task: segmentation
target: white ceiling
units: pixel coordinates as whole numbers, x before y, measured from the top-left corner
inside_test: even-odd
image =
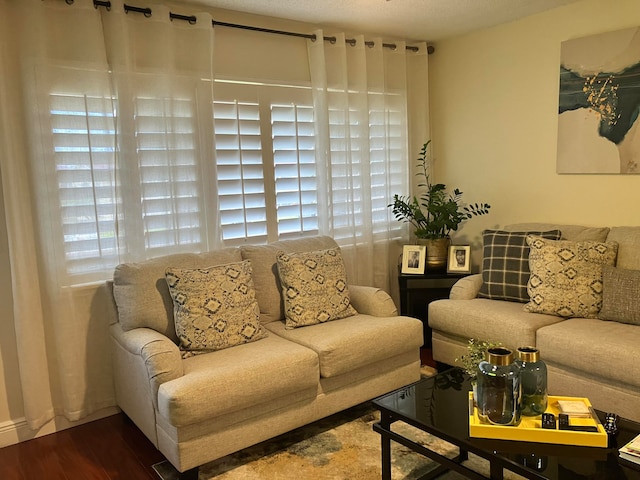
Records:
[[[374,33],[389,37],[432,42],[505,23],[581,0],[174,0],[174,3],[182,2],[275,17],[333,27],[337,27],[347,32]]]

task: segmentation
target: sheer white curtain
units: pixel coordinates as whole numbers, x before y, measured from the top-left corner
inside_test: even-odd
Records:
[[[213,65],[214,31],[209,14],[196,14],[195,25],[179,19],[171,22],[169,7],[161,5],[150,5],[153,13],[150,18],[131,12],[126,14],[121,2],[112,2],[112,10],[103,17],[108,62],[113,71],[113,83],[119,107],[117,132],[118,146],[119,197],[125,207],[118,212],[120,240],[120,259],[134,260],[184,251],[204,251],[220,245],[215,190],[211,187],[216,184],[213,135]]]
[[[13,309],[24,412],[28,425],[35,430],[59,414],[73,421],[115,404],[108,341],[108,324],[114,310],[110,294],[104,286],[118,263],[183,251],[203,251],[222,246],[219,207],[219,180],[242,187],[242,177],[217,170],[212,100],[214,31],[210,15],[195,13],[196,23],[170,19],[168,6],[150,4],[151,16],[125,9],[123,0],[111,0],[111,11],[94,7],[92,0],[77,0],[71,5],[59,0],[0,0],[0,166],[8,236]],[[423,144],[425,122],[407,121],[407,97],[418,112],[426,112],[426,45],[409,54],[400,42],[395,50],[384,48],[378,38],[370,48],[360,36],[352,47],[340,36],[334,44],[318,41],[309,43],[316,132],[320,233],[333,235],[349,254],[349,273],[354,282],[394,290],[398,244],[404,243],[404,230],[387,208],[394,193],[408,194],[409,143]],[[419,132],[418,142],[408,139],[407,131]]]
[[[212,179],[211,160],[214,150],[210,133],[212,128],[211,93],[214,31],[209,14],[196,14],[196,24],[170,20],[168,7],[151,5],[151,18],[135,12],[125,13],[123,1],[112,0],[111,12],[94,8],[92,0],[76,0],[72,6],[60,1],[24,0],[0,0],[0,105],[0,164],[9,243],[14,316],[25,419],[31,428],[37,429],[58,414],[75,421],[104,407],[115,405],[107,331],[112,306],[108,291],[95,285],[109,278],[116,263],[160,255],[167,251],[200,250],[212,247],[209,232],[217,222],[215,203],[203,179]]]
[[[317,40],[308,40],[310,68],[316,118],[317,164],[322,166],[319,176],[320,191],[327,194],[319,203],[330,207],[323,211],[321,230],[333,236],[344,249],[349,251],[347,268],[352,283],[377,286],[392,292],[396,283],[398,251],[396,242],[405,240],[405,229],[394,220],[387,207],[395,194],[407,194],[409,190],[409,126],[425,136],[428,126],[427,76],[418,83],[414,75],[425,73],[427,68],[427,44],[419,44],[417,52],[407,52],[404,42],[396,42],[395,49],[384,47],[380,37],[366,43],[363,36],[353,36],[354,42],[346,43],[344,34],[335,35],[335,42],[322,41],[323,31],[314,31]],[[413,108],[427,114],[412,126],[407,107],[408,96],[419,101]],[[409,85],[418,90],[424,93],[409,91]]]
[[[48,183],[56,169],[46,144],[51,137],[50,116],[54,106],[49,103],[49,94],[57,91],[63,77],[73,80],[83,76],[92,77],[91,88],[107,87],[107,97],[110,97],[100,19],[99,15],[93,8],[79,7],[72,10],[50,2],[28,0],[23,2],[4,1],[1,5],[5,26],[2,30],[3,66],[7,70],[2,87],[2,181],[9,243],[15,328],[25,418],[31,428],[38,428],[59,413],[73,420],[104,406],[114,404],[110,386],[87,379],[88,356],[99,354],[82,334],[98,325],[78,324],[63,279],[64,265],[50,236],[52,223],[46,206],[51,198]],[[96,362],[105,364],[94,376],[109,368],[107,355]],[[47,130],[49,134],[40,138],[39,133]],[[64,89],[58,92],[64,97]]]

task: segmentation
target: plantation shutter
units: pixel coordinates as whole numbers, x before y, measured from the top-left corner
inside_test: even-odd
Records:
[[[267,223],[259,103],[233,101],[214,101],[214,117],[217,165],[217,179],[223,241],[248,241],[263,242],[267,240]]]
[[[271,105],[271,121],[278,230],[279,239],[293,234],[298,235],[302,232],[308,234],[318,234],[318,187],[315,148],[313,107],[309,105],[283,104]]]
[[[315,148],[314,115],[310,91],[308,87],[221,81],[215,84],[214,114],[219,197],[223,238],[228,245],[246,242],[258,243],[277,240],[288,236],[315,235],[319,233],[318,212],[318,187]]]
[[[55,168],[54,177],[57,184],[57,190],[63,254],[67,265],[67,272],[72,275],[111,268],[117,263],[118,244],[116,222],[117,200],[115,196],[115,122],[112,98],[76,94],[54,93],[49,95],[52,148]]]
[[[141,195],[141,211],[143,222],[145,249],[149,252],[149,256],[155,256],[167,252],[202,250],[201,245],[203,239],[200,202],[201,195],[198,179],[196,109],[191,98],[137,98],[135,119]]]
[[[404,100],[401,95],[387,94],[369,94],[370,110],[369,114],[370,122],[370,150],[369,154],[371,182],[370,186],[372,225],[374,234],[380,234],[384,237],[391,235],[400,236],[402,232],[402,223],[394,221],[390,221],[388,205],[396,192],[402,192],[406,185],[406,171],[407,167],[406,152],[406,125]]]

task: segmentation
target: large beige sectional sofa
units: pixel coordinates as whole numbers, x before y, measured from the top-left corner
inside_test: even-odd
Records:
[[[483,274],[476,274],[463,278],[453,286],[449,299],[432,302],[429,306],[429,324],[432,329],[433,356],[436,361],[449,365],[456,365],[456,359],[465,353],[468,339],[495,340],[513,348],[536,345],[548,367],[548,386],[550,395],[587,396],[595,408],[640,422],[640,248],[640,227],[608,227],[600,228],[536,223],[511,225],[503,228],[508,231],[536,231],[561,230],[561,240],[578,241],[615,242],[618,249],[614,267],[608,269],[609,279],[604,278],[602,296],[606,297],[600,317],[607,302],[609,308],[617,311],[617,322],[598,318],[567,318],[553,314],[526,312],[522,302],[477,297],[483,283]]]
[[[113,281],[113,291],[118,314],[111,328],[117,400],[121,408],[185,478],[196,478],[198,466],[416,381],[420,378],[420,347],[422,343],[422,323],[416,319],[399,316],[393,301],[385,292],[375,288],[349,285],[350,300],[358,315],[319,324],[292,329],[285,329],[280,283],[275,265],[277,252],[308,252],[338,247],[330,237],[310,237],[276,242],[268,245],[250,245],[198,254],[179,254],[117,266]],[[248,260],[252,263],[254,288],[260,311],[260,322],[268,332],[266,337],[256,341],[186,358],[180,353],[174,323],[173,305],[165,277],[167,267],[195,269]]]

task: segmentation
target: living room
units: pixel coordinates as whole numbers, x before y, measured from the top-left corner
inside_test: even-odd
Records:
[[[480,198],[492,205],[491,213],[467,223],[454,237],[454,243],[471,245],[473,264],[477,267],[481,260],[481,230],[513,223],[537,221],[584,225],[637,225],[640,217],[633,205],[640,203],[640,189],[631,175],[560,175],[556,173],[558,122],[558,94],[560,49],[562,41],[639,26],[640,14],[635,0],[581,0],[505,24],[434,42],[435,52],[429,56],[428,84],[430,109],[430,127],[436,178],[440,182],[460,188],[468,199]],[[28,372],[20,372],[13,317],[12,282],[4,207],[0,229],[2,318],[0,329],[0,447],[62,429],[70,424],[60,416],[34,433],[26,426],[20,375],[28,376]],[[249,25],[259,23],[267,27],[309,32],[318,26],[227,12],[225,19]],[[116,413],[111,398],[93,418]],[[93,365],[92,375],[110,374],[109,367],[99,364]],[[418,138],[411,145],[413,159],[424,138]],[[104,306],[91,306],[92,294],[86,293],[86,311]],[[89,329],[92,335],[106,331],[100,326]]]

